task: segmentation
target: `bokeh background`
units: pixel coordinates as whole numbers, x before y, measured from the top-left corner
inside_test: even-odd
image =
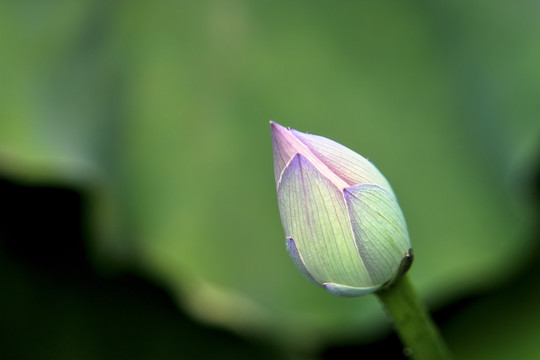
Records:
[[[415,253],[411,277],[458,359],[540,359],[539,215],[540,133],[540,6],[531,0],[496,4],[489,1],[362,1],[356,2],[298,1],[104,1],[0,1],[0,356],[7,359],[163,359],[176,358],[209,359],[340,359],[353,351],[357,356],[403,356],[390,324],[374,296],[349,299],[336,298],[303,279],[287,256],[276,202],[269,120],[334,139],[372,160],[391,182],[406,215]]]

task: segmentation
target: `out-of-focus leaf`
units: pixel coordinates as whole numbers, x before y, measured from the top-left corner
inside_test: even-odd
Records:
[[[116,254],[119,245],[150,271],[164,279],[178,294],[180,300],[202,318],[248,332],[265,334],[298,346],[310,346],[322,338],[373,331],[382,325],[383,314],[372,296],[359,299],[337,299],[303,280],[288,257],[277,210],[268,119],[331,138],[370,158],[391,182],[407,219],[416,258],[411,274],[424,297],[435,299],[454,296],[501,278],[526,248],[527,212],[517,197],[529,154],[537,147],[537,102],[533,97],[540,89],[540,46],[537,41],[540,27],[527,6],[505,9],[486,4],[470,9],[465,4],[442,10],[431,4],[393,2],[361,4],[254,3],[245,1],[181,3],[121,2],[56,2],[35,10],[28,2],[1,4],[1,19],[0,68],[5,79],[0,87],[0,164],[4,171],[14,170],[29,175],[83,180],[94,177],[111,195],[100,199],[101,215],[113,212],[115,233],[103,233],[95,242],[102,252]],[[505,35],[501,43],[491,30]]]

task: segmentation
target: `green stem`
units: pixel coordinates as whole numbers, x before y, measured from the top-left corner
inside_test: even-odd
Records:
[[[396,281],[391,287],[382,290],[376,293],[376,294],[394,320],[396,330],[402,342],[406,347],[405,352],[410,353],[415,360],[427,360],[450,359],[450,354],[439,332],[428,313],[419,300],[413,288],[410,283],[407,275]]]

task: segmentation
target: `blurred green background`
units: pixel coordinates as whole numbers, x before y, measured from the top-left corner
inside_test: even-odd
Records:
[[[269,120],[336,140],[372,160],[391,182],[407,219],[415,254],[411,277],[425,301],[434,310],[453,351],[461,359],[540,359],[539,271],[534,260],[538,253],[538,179],[540,159],[540,28],[538,4],[526,0],[509,3],[420,1],[335,2],[319,1],[21,1],[0,1],[0,174],[4,182],[1,226],[4,295],[1,312],[7,317],[2,330],[11,358],[33,358],[30,346],[45,358],[89,358],[125,355],[114,340],[117,335],[132,358],[160,357],[225,358],[338,358],[350,350],[379,352],[391,326],[374,296],[350,299],[335,298],[303,279],[287,256],[276,202]],[[167,303],[166,314],[150,305],[154,300],[131,303],[152,293]],[[133,295],[123,278],[133,272],[142,284]],[[111,316],[117,327],[97,337],[107,326],[91,319]],[[133,351],[146,342],[163,353]],[[132,333],[134,328],[150,328],[154,331]],[[204,344],[206,352],[198,353],[196,344]],[[73,229],[57,237],[58,228]],[[104,293],[102,301],[87,300]],[[61,278],[76,268],[73,277]]]

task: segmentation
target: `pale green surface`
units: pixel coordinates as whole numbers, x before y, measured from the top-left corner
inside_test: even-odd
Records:
[[[424,297],[434,299],[450,297],[500,279],[527,248],[528,215],[521,193],[532,154],[538,150],[538,94],[540,90],[540,29],[536,5],[530,2],[494,7],[491,2],[455,3],[439,9],[435,3],[380,2],[339,4],[330,3],[219,1],[179,2],[19,1],[0,4],[0,166],[3,171],[34,179],[70,179],[89,187],[99,195],[99,237],[94,240],[97,253],[111,258],[137,262],[172,288],[201,316],[250,333],[261,333],[299,346],[317,343],[318,337],[337,337],[344,333],[371,333],[384,316],[373,298],[339,299],[303,280],[287,255],[276,200],[268,119],[331,138],[370,158],[391,182],[406,218],[416,256],[410,276]]]
[[[347,205],[340,190],[326,178],[302,155],[296,155],[284,170],[278,189],[278,200],[285,236],[292,236],[302,257],[308,271],[319,284],[328,283],[334,283],[356,287],[369,287],[383,284],[374,282],[366,265],[359,256],[349,219]]]
[[[369,184],[356,186],[347,190],[346,199],[354,235],[358,245],[358,251],[362,256],[365,265],[369,270],[370,277],[375,284],[383,285],[394,277],[403,258],[411,247],[406,225],[402,212],[393,195],[376,185]]]

